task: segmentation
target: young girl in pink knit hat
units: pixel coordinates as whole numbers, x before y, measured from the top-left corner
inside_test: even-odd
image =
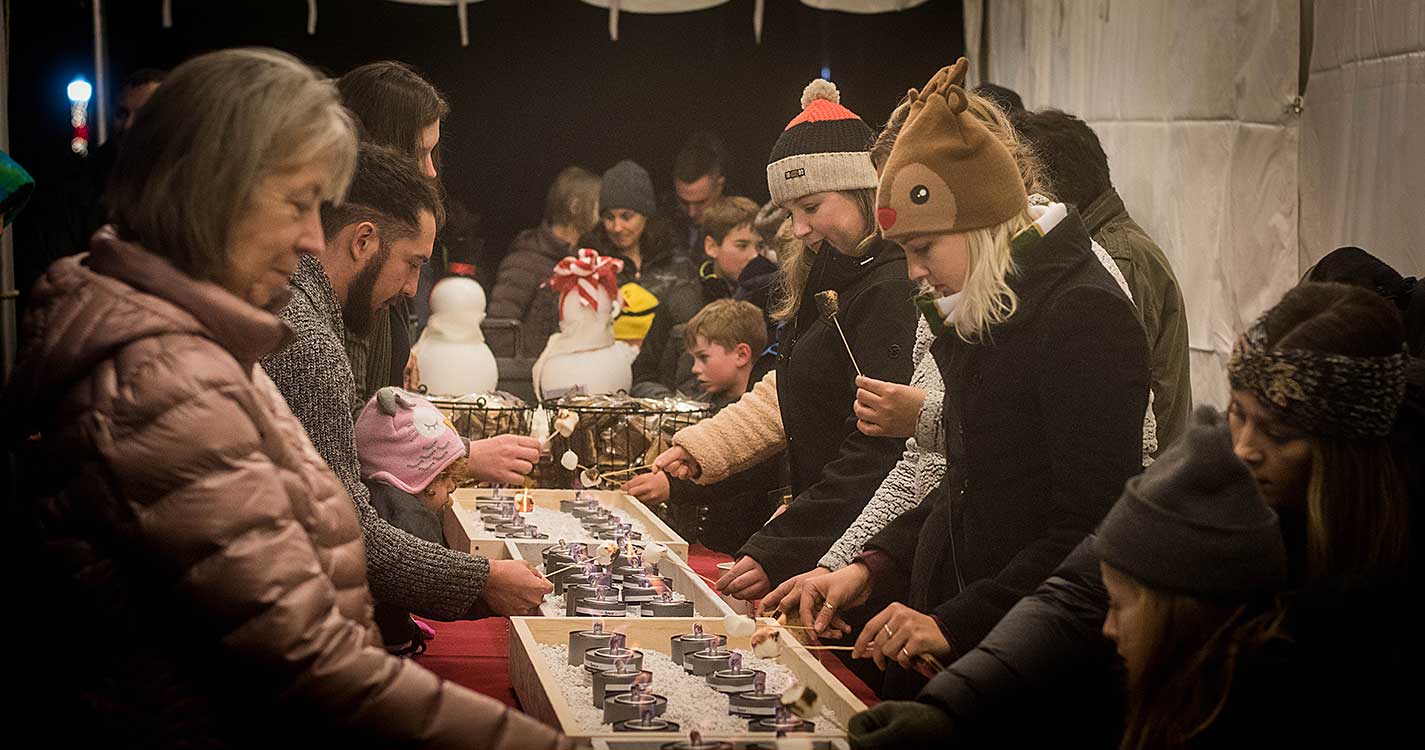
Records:
[[[466,445],[442,413],[425,399],[394,387],[384,387],[371,398],[354,425],[361,475],[370,490],[371,505],[387,522],[431,543],[445,545],[440,516],[458,482],[458,474],[465,463]],[[376,620],[389,651],[401,654],[420,653],[433,633],[428,626],[412,619],[408,612],[377,603]]]

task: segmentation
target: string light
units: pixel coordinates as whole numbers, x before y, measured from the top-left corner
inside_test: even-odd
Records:
[[[88,141],[87,108],[93,92],[92,86],[82,78],[77,78],[68,84],[66,92],[71,102],[71,121],[73,132],[71,143],[71,148],[73,152],[82,156],[88,156]]]

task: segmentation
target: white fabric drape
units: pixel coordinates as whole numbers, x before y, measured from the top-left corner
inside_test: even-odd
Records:
[[[1029,108],[1058,107],[1085,119],[1099,135],[1109,159],[1113,180],[1132,215],[1160,244],[1171,261],[1183,291],[1188,313],[1194,401],[1223,406],[1228,391],[1223,365],[1237,334],[1297,280],[1298,117],[1290,107],[1297,90],[1299,33],[1298,0],[1205,0],[1189,3],[1153,0],[1131,3],[1098,0],[1068,3],[1049,0],[966,0],[967,32],[984,23],[988,65],[978,78],[1017,89]]]
[[[1300,263],[1303,270],[1340,245],[1361,246],[1407,275],[1425,276],[1425,222],[1420,205],[1425,192],[1425,4],[1415,0],[1382,0],[1370,3],[1316,2],[1310,79],[1304,97],[1301,149]]]

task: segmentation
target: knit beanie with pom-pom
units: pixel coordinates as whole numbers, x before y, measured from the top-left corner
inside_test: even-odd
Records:
[[[840,95],[835,85],[823,79],[816,79],[804,89],[801,99],[802,110],[786,127],[771,152],[767,169],[768,188],[772,201],[779,204],[818,192],[875,188],[880,183],[868,151],[874,136],[872,130],[854,113],[840,104]]]

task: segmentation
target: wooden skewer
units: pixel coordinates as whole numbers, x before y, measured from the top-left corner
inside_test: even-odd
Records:
[[[838,318],[833,314],[831,318],[837,329],[848,353],[849,357],[858,377],[862,377],[862,373],[849,345],[849,342],[840,326]]]
[[[810,650],[833,651],[853,651],[855,647],[851,646],[823,645],[804,645],[803,648]]]
[[[606,478],[612,476],[617,476],[629,473],[634,473],[641,470],[656,468],[655,464],[646,464],[609,472],[602,472],[600,475],[601,478]]]

